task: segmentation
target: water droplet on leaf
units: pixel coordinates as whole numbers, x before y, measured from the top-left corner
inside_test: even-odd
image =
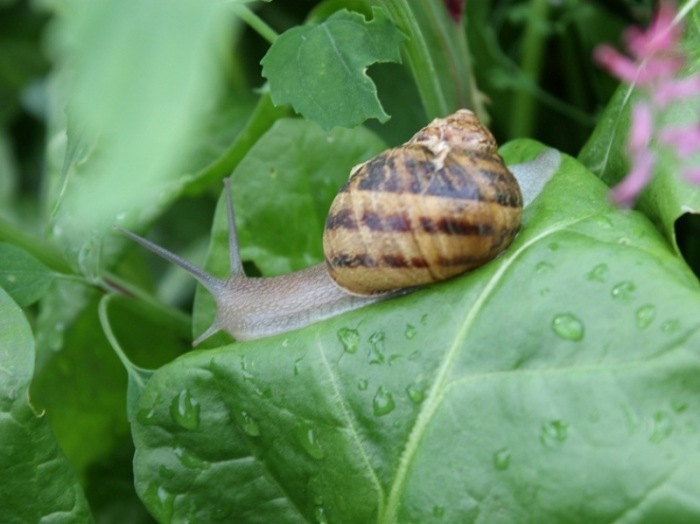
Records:
[[[174,449],[175,454],[178,458],[183,466],[189,469],[205,470],[210,468],[211,464],[197,457],[188,451],[183,448],[178,447]]]
[[[636,310],[635,314],[636,320],[636,324],[639,329],[644,329],[648,327],[653,321],[655,317],[656,311],[655,306],[649,304],[641,307]]]
[[[676,319],[671,319],[664,322],[661,326],[662,332],[668,333],[672,333],[677,331],[680,329],[681,325],[680,321]]]
[[[549,446],[561,445],[568,439],[568,431],[569,425],[565,422],[558,420],[553,420],[542,425],[540,436],[540,440],[544,445]]]
[[[417,332],[416,328],[411,324],[407,324],[406,327],[404,334],[405,338],[409,340],[412,339],[416,336]]]
[[[395,403],[392,394],[382,386],[380,386],[373,399],[373,411],[375,416],[383,416],[392,412],[395,407]]]
[[[325,508],[322,506],[317,506],[315,509],[314,515],[315,519],[318,524],[327,524],[328,522],[328,518],[325,512]]]
[[[188,389],[184,389],[172,400],[170,408],[170,413],[174,421],[184,428],[189,430],[193,430],[199,428],[199,423],[200,405],[191,395]]]
[[[678,413],[681,413],[685,411],[688,407],[688,403],[680,399],[676,399],[671,402],[671,406],[674,411]]]
[[[372,334],[369,338],[370,347],[369,362],[371,364],[381,364],[385,361],[385,357],[384,342],[385,336],[384,332],[379,331]]]
[[[581,341],[584,337],[584,324],[574,315],[570,313],[562,313],[554,316],[551,326],[555,334],[566,340],[575,341]]]
[[[356,353],[359,345],[359,341],[360,337],[359,333],[356,329],[346,328],[345,327],[338,330],[337,334],[338,338],[341,343],[343,347],[345,352],[352,354]]]
[[[554,265],[546,261],[541,261],[536,264],[535,269],[537,273],[545,273],[550,271],[554,269]]]
[[[620,301],[629,302],[633,299],[635,295],[636,287],[634,283],[630,281],[624,281],[617,284],[612,288],[611,293],[613,299]]]
[[[325,456],[325,451],[318,441],[316,433],[314,429],[310,424],[305,422],[298,426],[295,430],[295,436],[297,441],[308,455],[317,460],[322,460]]]
[[[143,425],[153,425],[157,423],[155,419],[155,408],[151,407],[150,409],[144,408],[139,409],[136,414],[136,418],[139,423]]]
[[[244,432],[249,436],[254,437],[258,437],[261,432],[259,425],[247,411],[241,410],[237,421]]]
[[[360,391],[364,391],[367,389],[368,385],[368,380],[364,379],[360,379],[359,381],[358,379],[358,388]]]
[[[420,404],[424,400],[425,394],[425,389],[422,385],[415,383],[410,383],[406,388],[406,392],[409,398],[412,402],[416,404]]]
[[[509,467],[511,460],[512,455],[511,450],[507,448],[504,448],[497,451],[493,454],[493,459],[494,467],[498,470],[505,470]]]
[[[587,275],[587,279],[590,281],[601,282],[605,282],[608,277],[609,268],[606,263],[602,263],[595,266]]]

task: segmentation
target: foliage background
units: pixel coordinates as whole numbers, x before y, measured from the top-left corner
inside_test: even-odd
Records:
[[[12,375],[25,383],[3,383],[4,392],[30,390],[3,403],[16,419],[40,425],[33,444],[59,463],[53,482],[74,486],[74,500],[61,502],[77,517],[103,522],[152,522],[133,486],[133,444],[127,415],[127,356],[114,351],[102,328],[107,323],[139,369],[128,363],[132,385],[188,349],[192,333],[189,315],[195,289],[189,278],[131,247],[110,231],[115,218],[127,227],[152,228],[152,238],[188,259],[202,260],[208,248],[221,177],[236,168],[240,177],[251,179],[271,168],[254,160],[283,149],[290,156],[282,163],[329,173],[317,195],[309,196],[302,187],[309,181],[298,176],[272,199],[252,200],[265,190],[265,181],[243,187],[239,198],[252,204],[240,209],[241,240],[250,273],[277,274],[307,266],[320,258],[319,236],[298,234],[260,238],[264,230],[283,219],[290,230],[320,229],[325,204],[351,165],[388,146],[400,143],[437,111],[421,85],[430,75],[404,55],[402,63],[376,63],[367,69],[390,120],[383,124],[373,118],[355,130],[334,129],[326,147],[313,150],[327,135],[295,119],[289,107],[272,107],[260,63],[270,43],[230,11],[211,23],[221,13],[206,2],[184,2],[165,16],[158,2],[112,2],[108,11],[91,2],[6,0],[0,3],[0,240],[23,250],[2,245],[3,275],[24,268],[32,287],[15,291],[35,339],[29,343],[22,315],[3,294],[3,308],[29,359],[12,365],[25,371]],[[471,62],[463,72],[478,89],[469,93],[501,143],[523,137],[533,138],[574,156],[595,150],[593,134],[602,114],[623,107],[616,83],[591,63],[592,50],[599,42],[617,42],[624,27],[649,21],[651,1],[502,1],[465,3],[464,36]],[[253,3],[254,12],[278,34],[309,21],[319,21],[343,7],[369,13],[372,2],[345,0],[310,1]],[[676,240],[688,266],[700,274],[700,224],[690,213],[671,225],[665,242]],[[42,486],[18,475],[13,483],[0,482],[0,506],[19,491],[19,506],[31,507]],[[120,185],[70,184],[70,180],[105,166],[104,181],[124,180]],[[97,306],[106,292],[139,295],[140,301],[115,299],[110,305],[108,323]],[[195,309],[195,334],[202,331],[208,319],[198,317]],[[0,439],[31,438],[12,435],[0,424]],[[135,184],[146,169],[161,175]],[[130,42],[138,45],[101,47],[101,42]],[[13,348],[0,347],[0,356],[16,355]],[[212,348],[228,340],[221,336],[208,342]],[[37,415],[27,409],[26,393]],[[12,464],[17,455],[3,457]]]

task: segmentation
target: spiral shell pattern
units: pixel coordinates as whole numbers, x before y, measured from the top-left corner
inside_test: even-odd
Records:
[[[436,119],[417,133],[404,145],[389,150],[354,168],[348,181],[335,198],[328,216],[324,233],[324,252],[330,276],[341,287],[354,294],[369,295],[425,284],[446,279],[482,265],[506,249],[518,232],[522,209],[522,198],[518,184],[498,154],[495,139],[470,110],[460,110],[446,118]]]

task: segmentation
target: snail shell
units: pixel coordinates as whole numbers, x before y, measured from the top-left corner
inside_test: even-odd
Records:
[[[341,288],[358,295],[371,295],[446,279],[484,264],[506,249],[517,233],[520,223],[523,201],[518,183],[499,156],[495,139],[470,110],[460,110],[446,118],[434,120],[402,146],[389,150],[354,168],[348,181],[333,201],[327,220],[323,239],[325,259],[330,276]]]

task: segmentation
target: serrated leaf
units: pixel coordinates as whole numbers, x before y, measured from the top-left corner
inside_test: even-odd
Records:
[[[34,343],[29,325],[19,308],[4,290],[0,289],[0,444],[0,513],[5,524],[22,524],[28,522],[93,522],[87,502],[74,472],[55,439],[45,416],[37,416],[29,402],[28,388],[33,375],[34,361]]]
[[[44,295],[54,279],[54,274],[51,270],[30,254],[15,245],[0,242],[0,287],[4,288],[18,305],[25,307],[37,301]]]
[[[607,202],[605,186],[573,159],[567,158],[540,198],[525,211],[521,233],[504,255],[469,275],[278,337],[188,354],[155,373],[141,398],[134,434],[136,486],[142,498],[158,519],[227,522],[235,515],[238,522],[494,522],[609,522],[625,515],[628,521],[692,521],[700,518],[700,484],[695,480],[700,458],[697,446],[700,380],[700,285],[643,215],[618,211]],[[503,150],[507,161],[532,159],[541,148],[520,140]]]
[[[376,118],[382,122],[389,118],[379,102],[375,85],[366,74],[366,67],[378,62],[400,62],[399,44],[405,39],[380,8],[374,7],[372,20],[367,22],[362,15],[344,10],[339,11],[320,24],[292,28],[281,35],[274,43],[261,62],[264,76],[268,79],[272,98],[276,105],[291,104],[297,112],[318,123],[327,131],[336,126],[353,127],[370,118]]]

